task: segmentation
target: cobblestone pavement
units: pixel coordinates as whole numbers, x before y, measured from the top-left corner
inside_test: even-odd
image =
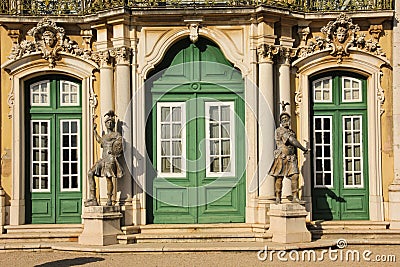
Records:
[[[315,250],[316,260],[313,259],[313,252],[307,251],[299,251],[277,252],[272,253],[272,263],[271,260],[271,251],[266,252],[202,252],[180,253],[111,253],[107,254],[49,251],[0,251],[0,266],[23,267],[37,266],[42,267],[93,266],[116,266],[120,267],[139,266],[230,266],[315,266],[364,266],[400,266],[400,245],[367,245],[357,246],[353,245],[341,250],[335,250],[323,252],[322,250]],[[278,259],[278,255],[280,253],[280,257],[287,262]],[[259,260],[259,258],[268,258],[264,261]],[[357,261],[357,253],[361,257]]]

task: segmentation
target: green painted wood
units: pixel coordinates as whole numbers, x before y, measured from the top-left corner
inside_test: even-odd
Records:
[[[364,77],[358,75],[342,72],[335,72],[325,76],[331,76],[333,79],[333,103],[313,103],[313,116],[327,115],[332,116],[332,128],[333,158],[333,188],[318,188],[314,187],[314,182],[312,182],[313,189],[312,192],[313,216],[314,220],[369,220],[369,191],[368,160],[367,153],[368,149],[367,104],[367,90],[366,81]],[[345,188],[344,183],[344,170],[343,131],[343,127],[342,122],[343,116],[358,115],[362,116],[363,168],[363,188]],[[362,80],[362,102],[356,103],[342,103],[341,76],[358,78]],[[325,77],[321,75],[313,78],[313,80]],[[311,132],[314,130],[311,125]]]
[[[60,80],[68,80],[80,84],[79,81],[64,76],[52,75],[50,76],[44,76],[28,81],[25,89],[26,103],[30,103],[29,86],[33,83],[43,80],[50,80],[50,106],[46,107],[32,107],[28,104],[26,110],[26,125],[29,125],[26,132],[26,148],[27,154],[26,168],[27,172],[25,183],[26,201],[26,222],[35,224],[50,223],[48,224],[61,223],[80,223],[82,211],[82,179],[80,176],[80,190],[72,192],[61,192],[60,157],[60,120],[65,119],[78,119],[80,122],[80,129],[82,128],[81,121],[82,100],[80,96],[80,105],[73,107],[61,107],[59,103],[60,97]],[[31,161],[30,154],[30,136],[31,132],[30,125],[30,120],[40,120],[45,119],[50,120],[50,154],[51,158],[50,165],[50,192],[31,192],[31,180],[30,165]],[[80,135],[80,149],[82,146],[82,138]],[[82,177],[82,164],[80,164],[80,172]],[[81,150],[79,156],[82,160]],[[82,90],[81,85],[79,90]]]
[[[173,45],[163,61],[153,75],[150,87],[151,95],[147,95],[152,99],[150,110],[152,121],[147,127],[147,132],[153,137],[147,139],[147,146],[150,151],[151,167],[147,171],[147,175],[152,182],[152,213],[148,218],[154,223],[207,223],[230,222],[244,222],[245,216],[245,159],[244,128],[239,126],[235,134],[236,140],[236,173],[240,173],[235,177],[213,178],[206,177],[204,140],[205,136],[205,101],[233,101],[235,105],[235,111],[238,116],[235,122],[238,125],[244,125],[244,104],[242,96],[245,87],[240,73],[234,70],[217,46],[206,39],[200,38],[196,45],[185,39]],[[188,171],[185,178],[158,178],[155,170],[157,165],[157,114],[156,110],[157,102],[186,102],[186,113],[187,167]],[[207,204],[207,200],[210,196],[215,197],[215,201]],[[171,205],[167,203],[177,203],[178,199],[181,205]],[[160,76],[156,74],[163,69]]]

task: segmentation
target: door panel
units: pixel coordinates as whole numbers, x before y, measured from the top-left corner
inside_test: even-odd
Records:
[[[243,116],[235,116],[239,110],[243,113],[243,104],[239,97],[234,94],[230,96],[210,95],[203,97],[198,94],[191,95],[165,95],[154,105],[157,109],[154,116],[157,139],[152,142],[157,145],[152,155],[157,155],[152,164],[157,166],[157,178],[153,180],[154,204],[154,223],[200,223],[223,222],[244,222],[244,164],[234,156],[244,152],[244,144],[239,142],[235,144],[228,144],[237,140],[243,140],[244,128],[234,129],[233,124],[243,125]],[[187,112],[180,118],[186,118],[182,132],[187,137],[183,139],[173,139],[172,125],[177,121],[170,119],[167,123],[162,113],[172,113],[174,107]],[[172,148],[173,140],[182,142],[181,149],[187,149],[179,155],[186,155],[181,165],[184,168],[178,170],[174,173],[173,161],[175,156]],[[206,108],[219,110],[219,119],[215,120],[207,114]],[[169,128],[170,135],[163,134],[167,124]],[[228,108],[228,117],[223,119],[225,109]],[[171,102],[171,100],[185,100],[185,102]],[[166,162],[168,157],[169,164],[161,163],[160,161]],[[233,159],[231,163],[227,163],[229,158]],[[215,100],[229,100],[219,102]],[[166,144],[170,144],[171,148]]]

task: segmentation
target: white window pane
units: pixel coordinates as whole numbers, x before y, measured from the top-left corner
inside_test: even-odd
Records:
[[[221,154],[224,155],[230,155],[230,141],[228,140],[223,140],[225,141],[221,141]]]
[[[323,100],[330,100],[330,92],[325,90],[323,92]]]
[[[359,90],[353,90],[352,94],[353,93],[352,97],[353,99],[354,100],[359,100],[360,99]]]
[[[344,99],[347,100],[351,100],[352,98],[351,90],[344,90]]]
[[[230,121],[230,107],[228,106],[221,106],[221,121]]]
[[[353,81],[352,86],[354,88],[359,88],[360,87],[359,84],[361,84],[357,81]]]
[[[32,96],[33,100],[32,98],[32,103],[37,104],[35,103],[40,103],[40,95],[38,94],[33,94]]]
[[[353,125],[353,130],[360,130],[361,121],[360,118],[354,118],[353,121],[354,122]]]
[[[170,141],[162,141],[161,144],[161,155],[163,156],[167,156],[171,154],[170,151]]]
[[[173,141],[172,144],[172,155],[175,156],[180,156],[182,154],[181,147],[181,142],[179,141]]]
[[[230,172],[230,157],[223,157],[222,160],[222,171],[225,172]]]
[[[220,172],[220,158],[216,157],[212,157],[211,159],[211,163],[210,170],[212,172]]]
[[[165,157],[164,157],[162,158],[161,159],[161,170],[163,173],[167,173],[171,172],[170,163],[169,158]]]
[[[78,86],[74,85],[71,85],[71,92],[73,93],[77,93],[78,91]]]
[[[222,126],[221,129],[221,137],[224,138],[229,138],[230,136],[230,123],[222,123],[221,126]]]
[[[212,123],[211,125],[210,123],[210,138],[219,138],[219,124]]]
[[[318,91],[315,91],[315,100],[322,100],[322,93],[319,89]]]
[[[170,125],[168,124],[165,124],[161,125],[161,138],[164,139],[169,139],[170,137]]]
[[[347,88],[351,88],[351,81],[348,79],[344,79],[344,87]]]
[[[172,127],[172,138],[181,138],[181,125],[179,124],[173,124]]]
[[[77,94],[72,94],[71,93],[70,98],[71,103],[76,104],[78,104],[78,98]]]
[[[161,121],[164,122],[169,122],[170,120],[170,108],[168,107],[162,107],[161,110]]]
[[[172,121],[177,122],[177,121],[180,122],[181,120],[181,108],[179,107],[173,107],[172,110]]]
[[[173,168],[172,172],[175,173],[181,173],[181,158],[173,158],[172,161],[172,170]]]
[[[209,112],[210,114],[210,120],[213,121],[219,121],[219,117],[218,106],[210,106]]]

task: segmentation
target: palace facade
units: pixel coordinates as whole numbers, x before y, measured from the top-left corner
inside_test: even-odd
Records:
[[[268,206],[274,202],[274,179],[267,174],[274,156],[274,130],[278,127],[282,101],[289,103],[293,128],[302,144],[311,149],[309,154],[298,153],[300,172],[300,191],[311,221],[321,220],[330,221],[358,220],[388,222],[391,228],[400,228],[400,215],[395,213],[400,202],[399,93],[400,87],[398,46],[400,40],[394,4],[391,0],[373,1],[171,1],[40,1],[1,0],[0,12],[1,96],[1,184],[4,194],[1,201],[3,225],[46,224],[80,224],[84,202],[88,195],[87,171],[101,156],[101,147],[94,141],[93,124],[100,132],[104,127],[104,114],[113,109],[118,116],[117,130],[123,134],[125,147],[123,160],[124,178],[117,179],[113,199],[123,212],[121,225],[230,223],[268,224]],[[100,178],[97,194],[103,204],[107,200],[105,180]],[[284,179],[284,194],[290,200],[290,180]]]

